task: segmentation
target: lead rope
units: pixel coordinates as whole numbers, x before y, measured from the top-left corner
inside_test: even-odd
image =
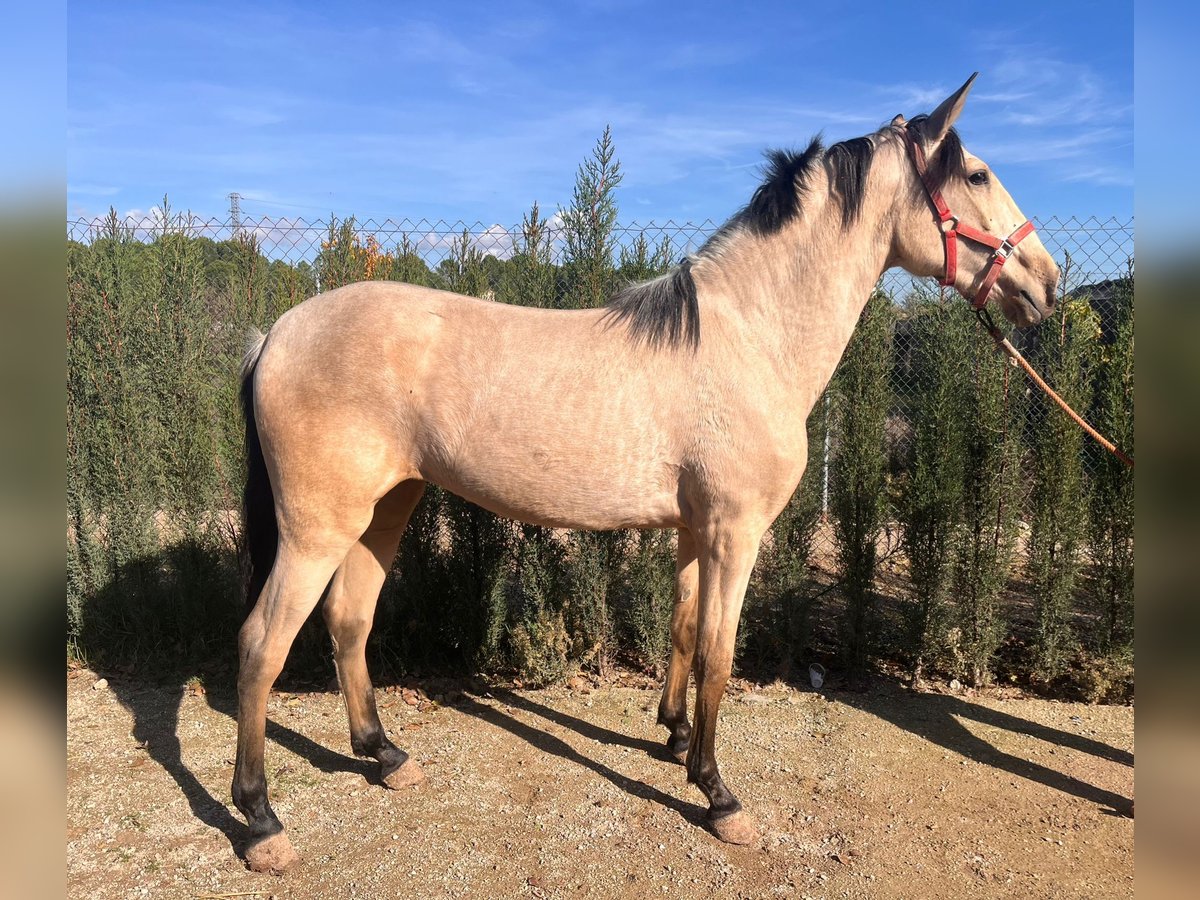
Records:
[[[982,308],[976,310],[976,314],[981,324],[995,342],[998,348],[1026,373],[1061,409],[1101,446],[1130,468],[1134,468],[1134,460],[1117,447],[1114,443],[1103,436],[1081,416],[1072,409],[1043,379],[1008,340],[995,324],[987,310]]]

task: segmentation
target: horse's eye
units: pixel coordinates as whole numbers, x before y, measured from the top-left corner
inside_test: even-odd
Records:
[[[969,181],[972,185],[981,186],[988,182],[988,173],[984,170],[983,170],[972,173],[969,177]]]

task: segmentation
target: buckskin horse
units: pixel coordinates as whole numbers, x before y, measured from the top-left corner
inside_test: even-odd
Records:
[[[677,584],[671,627],[672,649],[657,720],[669,730],[668,746],[709,801],[708,826],[720,840],[740,845],[756,840],[757,828],[719,773],[715,752],[717,712],[731,669],[741,606],[761,538],[801,480],[806,458],[806,418],[834,371],[870,293],[889,266],[940,279],[980,306],[992,298],[1015,325],[1034,324],[1052,313],[1059,269],[989,166],[965,150],[954,128],[975,76],[932,112],[826,148],[815,138],[803,152],[769,152],[764,180],[747,203],[696,252],[659,278],[619,289],[606,307],[571,311],[523,308],[400,283],[360,282],[313,297],[285,313],[248,351],[242,372],[248,466],[245,519],[250,611],[239,635],[238,736],[232,798],[249,823],[246,861],[253,870],[282,872],[299,860],[268,800],[263,760],[267,698],[298,630],[322,597],[355,753],[378,759],[383,783],[398,790],[424,779],[417,763],[388,739],[377,713],[364,653],[378,594],[425,483],[433,483],[499,515],[548,526],[580,529],[677,528]],[[685,693],[692,672],[698,685],[692,724]]]

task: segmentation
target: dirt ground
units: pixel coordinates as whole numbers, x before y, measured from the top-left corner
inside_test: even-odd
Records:
[[[703,798],[661,748],[666,733],[654,723],[658,693],[632,677],[597,686],[580,680],[542,692],[481,688],[464,692],[447,683],[380,690],[381,715],[397,743],[420,761],[430,779],[418,788],[396,794],[377,784],[375,764],[350,757],[344,709],[337,693],[273,693],[269,710],[267,759],[272,801],[304,863],[283,878],[250,873],[238,857],[245,826],[228,798],[236,729],[230,690],[151,686],[79,670],[68,677],[67,886],[71,897],[641,897],[1126,897],[1133,892],[1134,709],[942,693],[914,693],[886,684],[870,692],[813,692],[783,685],[739,686],[722,706],[718,748],[723,775],[761,827],[762,839],[750,848],[724,845],[702,828]]]

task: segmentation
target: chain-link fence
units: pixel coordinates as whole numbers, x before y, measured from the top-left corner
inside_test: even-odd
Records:
[[[1132,219],[1055,217],[1034,220],[1043,243],[1062,265],[1070,257],[1068,292],[1086,285],[1126,277],[1133,256],[1134,224]],[[466,235],[470,245],[481,253],[503,259],[510,258],[521,242],[522,227],[515,225],[400,219],[354,221],[354,229],[364,243],[371,238],[383,253],[406,244],[433,270],[452,255],[454,244]],[[339,219],[257,216],[218,219],[187,215],[182,222],[191,234],[218,242],[237,237],[253,237],[265,257],[291,264],[314,263],[332,229],[340,225]],[[678,256],[697,250],[721,224],[708,219],[699,223],[667,221],[617,225],[614,235],[616,249],[630,249],[641,239],[656,248],[665,241]],[[120,218],[120,224],[142,240],[150,240],[165,227],[177,227],[178,219],[167,224],[162,213],[156,211],[144,216]],[[67,239],[86,243],[112,225],[107,217],[75,218],[67,219]],[[888,294],[900,298],[912,288],[912,276],[895,268],[885,273],[881,285]],[[556,263],[562,252],[561,227],[556,216],[548,220],[548,234]]]
[[[431,275],[458,265],[463,248],[503,261],[511,259],[522,245],[522,226],[404,219],[364,220],[258,216],[218,219],[192,216],[174,217],[157,212],[134,218],[76,218],[67,220],[67,240],[87,243],[118,226],[140,241],[151,241],[166,229],[183,229],[189,235],[219,243],[237,239],[248,240],[265,259],[299,268],[309,275],[315,292],[334,285],[324,285],[320,255],[350,227],[362,254],[387,259],[402,253],[417,256]],[[1060,265],[1064,275],[1062,293],[1067,296],[1087,293],[1100,307],[1102,321],[1115,284],[1132,276],[1134,220],[1050,217],[1034,220],[1041,240]],[[621,255],[634,252],[639,245],[670,261],[697,250],[720,225],[709,219],[698,223],[669,221],[619,224],[613,232],[614,266]],[[932,281],[914,278],[901,269],[890,269],[882,276],[879,288],[900,306],[931,289]],[[544,235],[550,264],[561,264],[564,244],[558,216],[547,220]],[[905,394],[918,390],[900,366],[893,381],[898,385],[897,409],[906,409]],[[902,328],[896,342],[897,355],[902,357],[906,344]],[[903,441],[904,428],[893,428],[893,439]]]
[[[1050,654],[1063,652],[1062,619],[1088,617],[1084,628],[1131,648],[1132,623],[1115,622],[1132,611],[1132,559],[1102,559],[1105,545],[1131,553],[1132,532],[1114,537],[1103,524],[1132,513],[1132,481],[1114,475],[1109,460],[1065,429],[1013,374],[991,383],[983,338],[968,329],[964,303],[940,304],[932,283],[892,269],[881,278],[880,296],[889,298],[875,351],[890,346],[877,428],[860,429],[860,439],[885,447],[872,488],[882,497],[870,576],[880,593],[915,597],[901,610],[917,633],[911,648],[920,669],[923,634],[933,628],[951,636],[929,662],[971,676],[971,653],[983,653],[987,670],[997,647],[973,649],[972,624],[936,622],[939,612],[920,595],[977,589],[983,581],[979,531],[988,526],[994,531],[993,568],[1005,579],[1020,571],[1031,585],[1030,640]],[[540,222],[532,247],[551,280],[541,299],[529,302],[513,291],[505,269],[531,253],[530,226],[416,220],[350,220],[244,216],[217,220],[155,212],[139,219],[68,219],[67,240],[87,249],[109,241],[152,248],[168,235],[187,238],[166,256],[196,284],[183,291],[163,266],[143,273],[119,253],[86,261],[71,288],[84,320],[91,316],[102,339],[80,348],[97,366],[108,339],[120,354],[122,326],[110,309],[109,290],[130,289],[151,309],[142,322],[163,322],[154,291],[179,289],[209,331],[191,339],[208,346],[246,316],[263,326],[307,295],[361,278],[394,278],[512,302],[569,306],[565,227],[559,215]],[[1083,411],[1132,439],[1132,288],[1133,220],[1052,218],[1036,221],[1040,238],[1064,269],[1063,310],[1052,327],[1016,337],[1063,392],[1074,395]],[[791,606],[759,620],[762,635],[798,627],[794,610],[847,579],[846,523],[839,519],[838,500],[847,491],[846,472],[863,462],[848,449],[843,410],[863,400],[852,395],[854,379],[837,377],[809,420],[816,444],[810,450],[803,511],[792,511],[769,541],[786,542],[801,530],[805,573],[768,558],[764,568],[806,588],[773,588]],[[612,232],[608,284],[651,276],[702,245],[719,223],[664,222],[619,224]],[[941,545],[946,572],[921,575],[914,535],[924,534],[925,548],[972,537],[963,518],[948,538],[937,531],[937,510],[914,499],[937,498],[952,480],[955,508],[976,507],[975,547]],[[221,470],[209,502],[231,508],[235,476]],[[1088,580],[1061,577],[1064,554],[1097,570]],[[976,481],[998,467],[1003,473],[986,489],[963,485],[974,464]],[[1115,376],[1114,345],[1128,343],[1128,376]],[[232,442],[236,424],[232,416],[214,429]],[[948,438],[947,421],[978,426]],[[949,447],[965,461],[930,462]],[[80,530],[104,509],[80,514],[73,527]],[[866,358],[851,345],[843,369]],[[229,459],[228,446],[195,451]],[[81,381],[78,396],[105,397]],[[160,517],[165,503],[156,497],[147,508]],[[83,478],[85,465],[72,460],[73,475]],[[989,456],[990,434],[1004,451]],[[191,474],[153,475],[163,483]],[[152,380],[130,392],[159,390]],[[791,644],[814,643],[798,631]],[[1053,674],[1057,665],[1043,661],[1042,668]]]

